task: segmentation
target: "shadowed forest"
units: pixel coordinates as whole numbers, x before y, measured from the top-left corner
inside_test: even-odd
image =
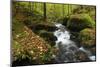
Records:
[[[84,5],[66,4],[51,3],[37,2],[30,2],[26,1],[26,2],[17,1],[13,1],[12,4],[12,43],[11,47],[12,51],[12,65],[15,66],[33,65],[50,64],[67,63],[84,62],[95,61],[96,59],[96,28],[96,7],[91,5]],[[67,35],[67,38],[62,38],[62,37],[66,37]],[[66,32],[68,33],[63,33]],[[61,38],[60,36],[61,35]]]

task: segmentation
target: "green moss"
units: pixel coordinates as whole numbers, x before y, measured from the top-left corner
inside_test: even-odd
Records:
[[[91,29],[87,28],[83,30],[79,33],[79,36],[80,44],[84,46],[85,47],[90,47],[95,45],[96,44],[95,41],[96,36],[95,38],[95,36],[96,32],[95,34],[95,29]]]
[[[22,22],[20,22],[14,18],[13,17],[12,24],[12,31],[16,34],[21,33],[23,31],[24,25]]]
[[[70,16],[69,20],[68,21],[67,26],[70,30],[75,31],[79,31],[85,28],[94,28],[95,26],[95,21],[87,14],[78,14]]]

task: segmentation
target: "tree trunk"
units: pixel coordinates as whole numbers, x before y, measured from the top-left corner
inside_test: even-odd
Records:
[[[69,18],[70,7],[69,3],[68,6],[68,16]]]
[[[45,22],[47,18],[46,13],[46,3],[44,3],[44,20]]]
[[[61,6],[63,7],[62,11],[63,9],[62,13],[63,11],[63,18],[65,13],[64,12],[64,4]]]

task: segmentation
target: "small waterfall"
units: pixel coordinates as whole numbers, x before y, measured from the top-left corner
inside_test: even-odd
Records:
[[[58,37],[57,38],[57,41],[55,41],[56,45],[55,47],[59,49],[58,55],[55,57],[57,58],[55,58],[58,63],[67,62],[76,62],[80,61],[75,58],[75,53],[79,51],[81,51],[85,52],[90,60],[95,60],[95,56],[91,56],[91,52],[87,50],[86,50],[82,47],[78,48],[73,41],[70,40],[70,32],[69,32],[65,29],[65,25],[64,27],[63,25],[59,23],[55,23],[55,25],[58,29],[54,32],[54,36]]]

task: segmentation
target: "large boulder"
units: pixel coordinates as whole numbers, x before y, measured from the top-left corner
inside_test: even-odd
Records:
[[[32,29],[32,31],[36,33],[41,30],[44,30],[52,32],[56,30],[57,28],[53,23],[47,22],[49,23],[43,22],[38,22],[32,21],[34,22],[27,21],[25,22],[24,22],[26,26]]]
[[[77,14],[75,15],[71,15],[66,26],[68,27],[68,29],[72,30],[70,31],[75,31],[79,32],[81,30],[85,28],[94,28],[95,26],[95,21],[87,14]]]
[[[81,45],[85,47],[92,47],[96,45],[96,34],[95,29],[91,29],[87,28],[85,29],[81,31],[80,31],[78,39],[79,39]]]
[[[57,23],[63,24],[62,25],[66,26],[68,21],[69,17],[64,17],[59,19],[58,18]]]
[[[58,39],[54,36],[53,32],[46,31],[44,30],[40,30],[39,32],[38,30],[38,35],[43,38],[44,38],[44,40],[48,42],[51,46],[54,46],[55,45],[55,41]]]

